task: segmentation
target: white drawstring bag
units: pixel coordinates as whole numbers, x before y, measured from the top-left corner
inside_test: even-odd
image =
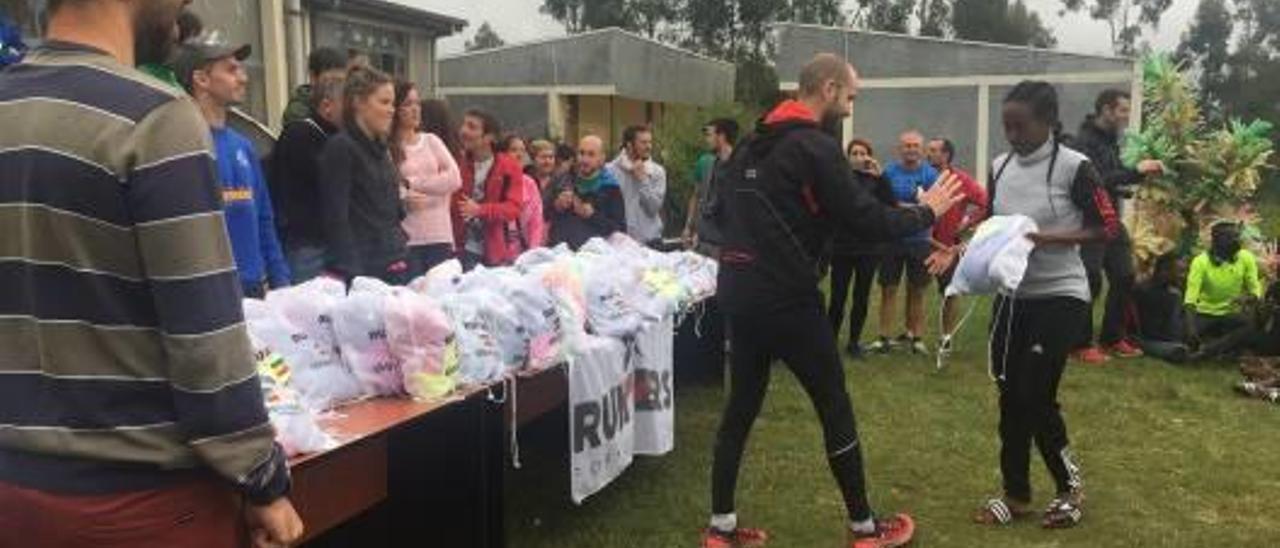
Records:
[[[962,295],[993,294],[999,292],[1015,294],[1025,274],[1030,256],[1036,246],[1026,236],[1039,230],[1034,220],[1024,215],[994,216],[979,225],[958,265],[954,276],[946,291],[948,297]]]
[[[334,448],[338,443],[320,428],[313,410],[302,403],[297,393],[292,389],[293,371],[280,355],[250,335],[257,363],[257,371],[266,409],[275,434],[275,438],[288,456],[319,452]]]
[[[403,376],[400,359],[392,353],[388,340],[384,316],[384,298],[391,293],[391,286],[372,278],[359,277],[353,281],[351,290],[346,299],[335,306],[333,313],[333,328],[344,361],[351,369],[368,396],[396,396],[404,393]]]
[[[388,342],[392,353],[401,360],[405,389],[414,399],[437,400],[450,394],[457,384],[457,358],[452,325],[436,301],[426,296],[404,288],[393,288],[384,301],[385,320]]]
[[[323,342],[312,336],[309,330],[289,321],[282,312],[267,302],[245,298],[243,305],[247,329],[258,346],[279,355],[292,369],[291,387],[298,392],[302,403],[311,409],[326,410],[343,403],[361,398],[364,394],[360,384],[350,369],[344,364],[332,345],[332,336],[326,323],[323,330],[325,335]],[[293,310],[296,316],[313,319],[314,312]],[[286,305],[295,301],[287,298],[282,301]]]

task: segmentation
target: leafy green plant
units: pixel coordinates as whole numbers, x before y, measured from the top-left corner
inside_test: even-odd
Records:
[[[1163,175],[1144,185],[1137,192],[1137,214],[1133,228],[1134,241],[1140,272],[1147,273],[1159,255],[1173,251],[1188,257],[1201,247],[1207,227],[1217,220],[1232,219],[1246,223],[1246,235],[1261,235],[1258,225],[1262,220],[1251,204],[1269,169],[1274,145],[1271,139],[1273,127],[1269,122],[1232,120],[1218,128],[1207,128],[1194,85],[1184,70],[1167,56],[1157,55],[1144,60],[1144,127],[1127,137],[1122,156],[1127,165],[1133,166],[1145,158],[1160,160],[1168,168]],[[1249,242],[1256,245],[1263,239],[1259,236]]]

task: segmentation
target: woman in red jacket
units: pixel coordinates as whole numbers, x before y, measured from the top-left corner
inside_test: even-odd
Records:
[[[464,114],[459,134],[463,149],[463,158],[458,162],[462,173],[462,186],[455,195],[453,208],[455,240],[459,258],[468,271],[478,264],[493,266],[511,264],[520,251],[517,223],[524,200],[521,165],[508,155],[495,153],[498,136],[501,130],[497,121],[490,113],[470,108]]]

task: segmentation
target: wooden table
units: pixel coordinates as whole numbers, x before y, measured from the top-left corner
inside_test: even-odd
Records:
[[[298,457],[290,461],[294,484],[291,496],[308,529],[304,541],[315,541],[315,545],[350,545],[352,541],[371,546],[418,544],[427,538],[452,546],[502,546],[502,407],[491,401],[486,389],[477,389],[443,402],[417,402],[405,399],[375,399],[347,405],[321,421],[322,427],[336,437],[340,446],[328,451]]]

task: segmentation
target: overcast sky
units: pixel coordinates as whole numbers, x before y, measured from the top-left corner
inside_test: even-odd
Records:
[[[563,35],[563,26],[538,11],[543,0],[397,0],[403,3],[468,20],[470,24],[461,35],[442,41],[440,50],[445,54],[462,51],[465,39],[470,38],[483,21],[488,21],[503,39],[510,43]],[[1109,34],[1105,25],[1091,20],[1085,14],[1070,14],[1059,18],[1062,0],[1025,0],[1053,29],[1059,41],[1059,50],[1097,54],[1110,54]],[[1175,48],[1182,33],[1189,25],[1199,0],[1173,0],[1172,8],[1165,14],[1158,34],[1153,36],[1157,48]],[[846,0],[846,6],[853,6],[856,0]]]

